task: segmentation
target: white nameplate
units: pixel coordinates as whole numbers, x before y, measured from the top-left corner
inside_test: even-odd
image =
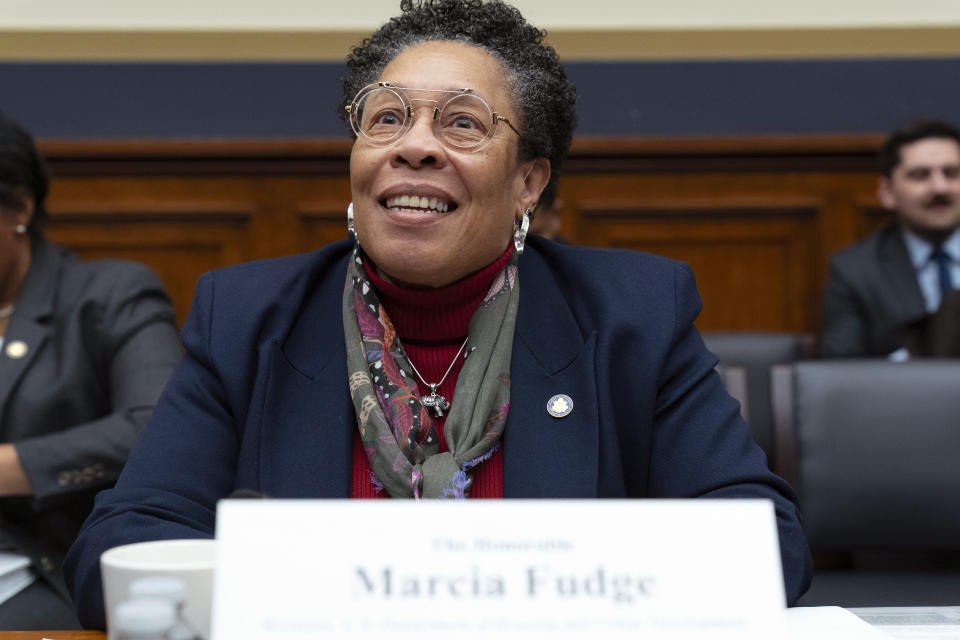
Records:
[[[765,500],[471,501],[375,501],[229,500],[220,502],[217,521],[218,567],[214,585],[213,640],[271,640],[328,637],[388,638],[543,637],[767,638],[784,611],[783,585],[773,506]]]

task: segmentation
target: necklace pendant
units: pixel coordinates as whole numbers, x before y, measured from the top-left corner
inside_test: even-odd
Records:
[[[444,416],[444,411],[449,410],[450,406],[450,402],[443,396],[436,393],[436,384],[430,384],[431,390],[430,395],[421,397],[422,404],[432,410],[434,416],[438,418]]]
[[[439,382],[435,383],[428,383],[418,371],[412,361],[407,358],[408,363],[421,383],[429,387],[431,391],[429,395],[420,396],[422,405],[431,409],[435,417],[439,418],[443,416],[445,411],[449,410],[451,405],[447,398],[437,393],[437,387],[445,381],[467,344],[469,336],[464,341],[456,355],[441,378]]]

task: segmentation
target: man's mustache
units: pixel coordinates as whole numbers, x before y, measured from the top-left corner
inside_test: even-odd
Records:
[[[927,201],[925,206],[929,207],[936,206],[947,206],[953,204],[954,200],[951,196],[944,194],[937,194],[932,197]]]

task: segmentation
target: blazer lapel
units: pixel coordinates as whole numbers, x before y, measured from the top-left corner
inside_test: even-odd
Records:
[[[898,227],[894,225],[887,228],[878,246],[879,262],[889,285],[886,289],[891,297],[891,308],[898,309],[899,317],[896,324],[918,319],[927,315],[925,304],[910,257]]]
[[[504,435],[504,495],[509,498],[544,497],[597,497],[599,456],[599,431],[595,365],[595,334],[584,336],[546,262],[534,249],[528,248],[519,261],[521,295],[511,365],[510,411]],[[565,394],[573,400],[573,409],[567,417],[555,418],[546,413],[548,400],[556,394]]]
[[[276,382],[281,389],[282,406],[274,408],[285,416],[281,421],[265,410],[271,424],[264,427],[280,430],[279,440],[272,444],[281,454],[298,451],[297,459],[310,468],[298,469],[294,466],[279,473],[295,473],[298,480],[307,479],[305,485],[301,482],[286,483],[301,492],[303,497],[350,497],[355,416],[346,381],[346,364],[342,315],[340,302],[347,271],[348,256],[330,265],[319,278],[319,286],[309,293],[295,326],[274,355],[273,372],[287,378]]]
[[[56,249],[44,240],[35,245],[30,265],[17,301],[15,311],[8,323],[0,356],[0,419],[4,415],[13,390],[34,361],[49,336],[51,330],[49,320],[54,308],[54,293],[58,287],[57,283],[62,260]],[[5,432],[6,425],[0,425]]]

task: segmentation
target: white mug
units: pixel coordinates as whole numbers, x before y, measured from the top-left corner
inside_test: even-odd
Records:
[[[112,628],[111,619],[118,605],[129,598],[129,584],[139,578],[150,576],[172,576],[182,580],[185,590],[184,621],[204,638],[210,638],[213,581],[216,562],[216,542],[209,539],[183,539],[179,540],[164,540],[129,544],[110,549],[103,553],[100,560],[106,613],[108,640],[114,640],[115,634]]]

